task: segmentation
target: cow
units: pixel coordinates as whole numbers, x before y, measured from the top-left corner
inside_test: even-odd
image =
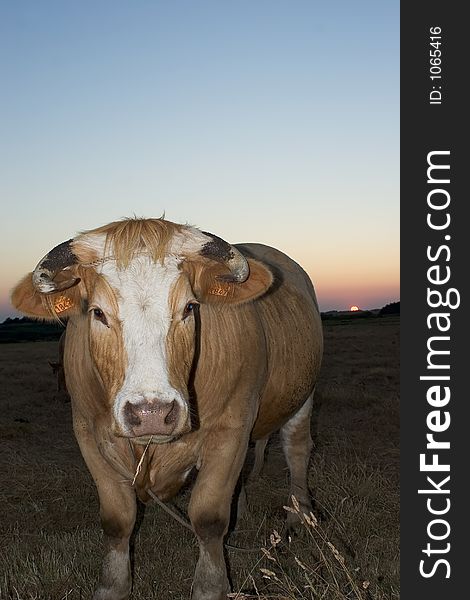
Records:
[[[93,600],[127,600],[131,590],[129,539],[135,524],[137,498],[148,503],[152,495],[165,502],[179,491],[190,472],[197,473],[189,501],[188,515],[200,548],[192,586],[192,600],[223,600],[230,590],[223,545],[229,524],[231,501],[251,440],[258,441],[262,451],[270,434],[279,431],[290,474],[290,494],[295,495],[303,512],[312,510],[306,477],[312,445],[310,430],[313,394],[321,363],[323,342],[319,310],[311,280],[298,264],[277,249],[255,243],[232,245],[215,235],[162,219],[128,218],[80,234],[54,247],[12,291],[12,305],[28,316],[43,319],[68,318],[64,365],[72,405],[74,433],[98,492],[106,553]]]
[[[64,365],[63,367],[64,357],[65,343],[66,333],[66,329],[62,334],[59,340],[58,349],[58,361],[48,361],[53,373],[56,377],[57,381],[57,391],[60,398],[61,395],[68,398],[68,393],[65,376]]]

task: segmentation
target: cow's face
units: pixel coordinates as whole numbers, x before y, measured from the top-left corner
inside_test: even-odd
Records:
[[[95,367],[109,396],[114,417],[115,434],[133,437],[153,435],[164,439],[179,435],[190,428],[188,383],[194,355],[195,341],[195,315],[198,303],[187,277],[181,270],[176,257],[167,257],[163,262],[153,262],[150,257],[141,255],[134,257],[126,268],[117,268],[115,261],[105,263],[90,295],[87,309],[88,313],[90,350]]]
[[[53,260],[55,249],[40,263],[42,271],[37,275],[38,268],[21,282],[13,292],[12,302],[21,312],[46,319],[52,310],[79,322],[88,339],[86,346],[91,357],[94,372],[101,384],[111,416],[113,432],[117,435],[145,440],[152,436],[154,441],[167,442],[191,429],[188,386],[196,348],[196,321],[199,303],[237,304],[249,301],[263,294],[273,281],[270,271],[258,262],[249,260],[242,282],[227,281],[226,256],[232,256],[231,247],[214,236],[208,243],[206,234],[190,229],[183,237],[179,229],[157,259],[140,241],[135,252],[126,254],[126,260],[120,259],[117,245],[109,251],[108,238],[100,232],[82,235],[69,244],[73,249],[59,245],[60,272],[48,269]],[[190,241],[191,252],[184,250],[188,235],[194,237]],[[44,285],[40,279],[44,271],[47,276]],[[79,394],[81,382],[74,382]]]

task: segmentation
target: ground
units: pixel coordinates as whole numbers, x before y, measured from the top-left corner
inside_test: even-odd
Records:
[[[399,317],[349,319],[324,321],[325,356],[315,401],[312,428],[314,443],[309,478],[316,511],[294,536],[289,537],[284,525],[287,500],[288,476],[277,435],[269,443],[264,471],[248,490],[248,512],[227,539],[227,554],[235,598],[319,599],[398,600],[399,596]],[[89,600],[98,576],[102,548],[96,491],[81,457],[72,433],[70,404],[56,395],[54,378],[47,360],[56,360],[57,341],[1,344],[0,375],[0,505],[2,509],[0,536],[0,600]],[[135,540],[133,600],[164,600],[189,598],[193,571],[198,551],[192,534],[157,506],[149,506]],[[184,513],[190,491],[177,498],[177,506]]]

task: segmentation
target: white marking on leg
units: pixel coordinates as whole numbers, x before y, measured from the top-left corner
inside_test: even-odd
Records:
[[[307,399],[303,405],[285,424],[281,429],[281,439],[283,448],[285,452],[289,468],[292,466],[289,463],[289,450],[291,447],[291,441],[292,437],[299,425],[303,423],[306,418],[309,422],[310,420],[313,403],[313,392]]]
[[[102,574],[99,586],[94,593],[93,600],[114,600],[123,598],[127,598],[131,588],[131,580],[129,556],[128,550],[124,551],[118,551],[112,547],[106,555],[103,565]]]
[[[268,438],[257,440],[255,443],[255,458],[253,466],[251,471],[248,477],[248,482],[254,481],[259,475],[263,467],[264,463],[265,450],[270,437],[266,437]]]
[[[310,434],[310,420],[313,403],[313,392],[300,409],[281,429],[281,439],[285,457],[289,468],[290,476],[290,496],[294,495],[299,502],[302,512],[308,513],[311,509],[311,504],[308,491],[307,476],[307,472],[312,444]],[[297,515],[288,512],[287,519],[288,525],[294,525],[297,520]]]

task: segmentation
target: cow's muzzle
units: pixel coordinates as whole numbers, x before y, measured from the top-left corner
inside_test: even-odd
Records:
[[[136,403],[127,402],[124,408],[124,416],[127,427],[131,437],[138,437],[152,435],[178,436],[189,430],[188,417],[187,411],[181,407],[177,400],[169,401],[163,401],[156,399],[152,399]]]

